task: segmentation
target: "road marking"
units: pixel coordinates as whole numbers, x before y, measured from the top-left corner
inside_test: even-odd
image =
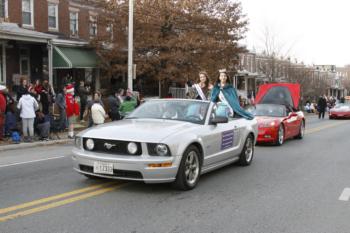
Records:
[[[350,199],[350,188],[344,188],[343,192],[342,193],[339,198],[340,201],[349,201]]]
[[[59,156],[50,158],[35,160],[23,162],[15,163],[10,164],[0,165],[0,168],[8,167],[12,166],[16,166],[19,165],[32,163],[44,161],[58,159],[66,157],[67,156]]]
[[[308,134],[314,133],[322,130],[334,127],[345,124],[345,123],[349,123],[347,122],[338,122],[340,123],[335,123],[329,124],[314,128],[310,129],[307,129],[305,133]]]
[[[87,193],[74,197],[55,202],[45,205],[15,213],[16,214],[12,214],[2,217],[0,217],[0,222],[4,222],[9,220],[28,215],[44,211],[50,209],[65,205],[82,200],[92,197],[100,195],[114,190],[121,187],[127,184],[119,184],[121,185],[116,185],[105,188],[99,189],[95,191]]]
[[[84,193],[95,190],[96,189],[105,187],[116,183],[116,181],[112,181],[114,182],[111,182],[95,185],[90,186],[86,188],[79,189],[64,193],[52,196],[21,204],[1,209],[0,210],[0,214],[5,214],[14,211],[30,207],[37,205],[42,204],[64,198],[79,194]]]

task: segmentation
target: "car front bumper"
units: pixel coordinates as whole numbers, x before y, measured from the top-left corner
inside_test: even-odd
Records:
[[[276,142],[278,134],[278,128],[269,128],[259,127],[258,132],[257,143],[271,143]]]
[[[176,177],[181,158],[181,156],[162,157],[158,157],[146,155],[136,156],[127,156],[98,153],[94,153],[76,148],[74,148],[72,157],[73,161],[74,170],[80,173],[93,176],[114,179],[141,181],[148,183],[162,183],[173,182]],[[105,174],[98,174],[93,172],[94,162],[105,162],[113,164],[113,175]],[[166,163],[171,163],[171,165],[167,167],[150,167],[149,164],[163,164]]]

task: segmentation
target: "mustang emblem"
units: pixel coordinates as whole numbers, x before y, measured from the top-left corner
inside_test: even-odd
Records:
[[[116,147],[116,145],[115,144],[105,143],[104,142],[104,147],[109,150],[114,147]]]

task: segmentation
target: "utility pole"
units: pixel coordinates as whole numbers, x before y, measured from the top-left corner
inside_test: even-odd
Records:
[[[134,4],[134,0],[129,0],[129,16],[128,35],[128,90],[129,88],[132,92],[133,90],[133,22]]]

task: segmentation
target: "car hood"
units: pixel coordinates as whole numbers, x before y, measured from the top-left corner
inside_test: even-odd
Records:
[[[298,109],[300,97],[300,84],[284,83],[273,83],[271,84],[264,84],[260,86],[255,100],[255,104],[275,104],[286,105],[294,107],[296,109]]]
[[[256,117],[258,124],[261,123],[266,123],[274,121],[282,122],[281,121],[285,118],[281,117],[277,117],[261,116],[256,116]]]
[[[346,106],[342,106],[342,107],[337,108],[333,108],[329,111],[334,112],[350,112],[350,108]]]
[[[177,133],[182,130],[187,130],[191,127],[199,127],[199,125],[187,122],[176,121],[168,120],[144,119],[124,119],[126,120],[117,121],[97,126],[86,130],[77,135],[77,136],[96,138],[115,140],[135,141],[140,142],[160,142],[168,136]]]

